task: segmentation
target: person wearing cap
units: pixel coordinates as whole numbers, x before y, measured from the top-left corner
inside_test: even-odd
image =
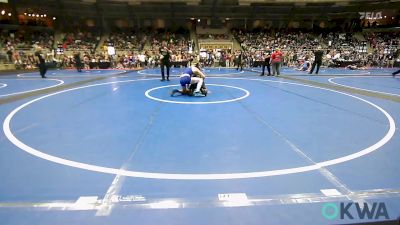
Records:
[[[272,73],[273,76],[278,75],[280,75],[280,70],[281,64],[283,61],[283,55],[279,48],[276,48],[272,55],[271,55]]]

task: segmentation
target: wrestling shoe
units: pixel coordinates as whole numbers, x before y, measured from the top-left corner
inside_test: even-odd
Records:
[[[207,96],[208,92],[209,91],[205,88],[201,88],[201,90],[200,90],[203,95],[206,96]]]
[[[179,90],[177,89],[173,89],[170,94],[172,98],[174,96],[175,96],[176,93],[179,93]]]
[[[195,93],[194,91],[194,96],[197,97],[203,97],[206,95],[203,95],[200,91],[196,91]]]

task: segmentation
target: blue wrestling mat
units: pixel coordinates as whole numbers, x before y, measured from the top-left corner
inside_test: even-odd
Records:
[[[180,224],[247,224],[339,224],[394,219],[400,216],[400,201],[399,157],[400,137],[398,132],[400,108],[396,100],[400,93],[400,80],[389,75],[394,69],[349,70],[345,69],[320,69],[320,76],[298,76],[303,81],[294,81],[279,77],[259,77],[260,67],[241,71],[228,68],[205,68],[207,88],[210,92],[207,97],[170,96],[170,91],[179,87],[178,76],[184,69],[172,68],[170,82],[160,82],[160,70],[156,68],[139,71],[95,70],[80,73],[70,70],[49,71],[46,79],[40,79],[38,73],[12,74],[0,78],[0,115],[3,131],[0,137],[0,212],[1,224],[136,224],[175,224],[178,216]],[[369,219],[359,218],[355,203],[366,203],[370,208],[374,203],[384,205],[387,215]],[[334,213],[327,209],[352,202],[353,206],[349,209],[354,218],[333,217]],[[281,75],[307,75],[289,68],[283,68]],[[358,94],[357,89],[373,93],[368,96]],[[352,88],[353,92],[344,92],[340,87]],[[393,100],[383,99],[381,95],[389,96]]]

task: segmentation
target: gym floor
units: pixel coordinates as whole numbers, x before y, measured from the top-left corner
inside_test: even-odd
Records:
[[[3,131],[0,135],[0,224],[49,224],[247,224],[340,224],[381,220],[386,217],[368,219],[358,218],[355,206],[349,209],[354,218],[327,217],[335,214],[334,208],[324,211],[327,202],[335,204],[355,202],[371,206],[378,202],[385,205],[389,219],[400,217],[400,151],[400,136],[397,129],[400,116],[400,80],[390,75],[395,69],[352,70],[323,68],[318,76],[284,67],[279,77],[259,76],[260,68],[241,70],[223,68],[205,68],[206,84],[210,92],[207,97],[170,96],[170,91],[180,86],[178,76],[183,69],[171,69],[171,82],[160,82],[159,68],[139,71],[105,70],[92,70],[79,73],[73,70],[54,70],[47,73],[48,79],[41,79],[38,73],[12,74],[0,76],[0,116]]]

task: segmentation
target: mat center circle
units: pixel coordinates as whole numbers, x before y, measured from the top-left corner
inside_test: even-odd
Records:
[[[177,104],[215,104],[232,102],[241,100],[250,96],[250,92],[247,90],[239,87],[219,84],[207,84],[207,86],[213,88],[209,88],[210,94],[205,97],[201,97],[177,96],[174,97],[170,96],[170,92],[174,89],[180,88],[180,85],[169,85],[151,88],[145,92],[145,96],[150,99],[161,102]]]

